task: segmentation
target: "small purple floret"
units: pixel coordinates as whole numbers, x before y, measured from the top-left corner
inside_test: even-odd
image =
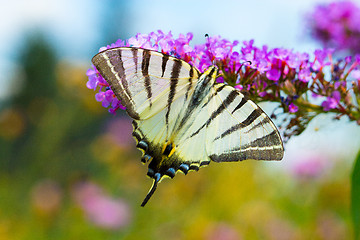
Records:
[[[322,104],[322,108],[323,107],[325,111],[330,111],[328,110],[335,109],[338,105],[340,101],[341,97],[341,96],[339,91],[334,91],[331,96],[326,99]]]

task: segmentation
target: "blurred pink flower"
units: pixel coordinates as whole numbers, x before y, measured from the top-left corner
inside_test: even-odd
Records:
[[[206,234],[205,239],[210,240],[241,240],[242,238],[234,228],[227,224],[223,223],[217,223],[216,225],[212,225],[206,232]]]
[[[120,146],[127,147],[131,147],[134,142],[132,135],[133,129],[130,118],[121,117],[119,118],[115,118],[110,120],[107,125],[106,128],[107,135],[117,144]]]
[[[317,218],[317,226],[316,231],[319,235],[321,240],[322,239],[330,240],[345,239],[350,239],[350,236],[346,236],[350,233],[347,232],[345,223],[334,213],[332,212],[322,212]]]
[[[74,190],[74,197],[77,203],[78,203],[85,213],[90,222],[101,228],[115,230],[126,226],[130,223],[131,213],[130,209],[127,203],[120,199],[114,199],[104,194],[102,189],[97,185],[93,183],[89,182],[83,182],[75,185]]]
[[[268,235],[268,239],[284,240],[293,239],[298,239],[296,228],[289,222],[283,219],[278,218],[274,218],[267,222],[266,227],[266,234]]]
[[[301,178],[315,178],[321,176],[328,167],[330,163],[330,159],[328,160],[323,157],[319,155],[311,155],[309,156],[304,156],[301,160],[301,158],[293,165],[293,169],[292,169],[295,176]]]

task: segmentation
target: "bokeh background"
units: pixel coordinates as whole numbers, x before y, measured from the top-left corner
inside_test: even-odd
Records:
[[[138,32],[147,33],[160,29],[174,34],[194,32],[193,44],[205,42],[205,33],[239,41],[254,39],[257,46],[284,47],[311,53],[320,46],[309,37],[304,17],[321,1],[304,0],[294,1],[273,0],[269,1],[216,1],[118,0],[64,0],[60,1],[26,0],[7,1],[1,0],[2,12],[0,16],[0,155],[0,239],[225,239],[348,239],[353,236],[349,210],[351,168],[360,144],[360,127],[346,120],[334,121],[331,115],[319,115],[301,136],[294,137],[285,145],[286,153],[283,162],[247,162],[222,164],[213,163],[196,173],[191,172],[186,176],[179,174],[172,180],[164,180],[146,207],[141,209],[140,204],[152,183],[146,176],[147,168],[140,163],[140,155],[131,136],[131,120],[124,114],[111,115],[95,99],[93,91],[86,88],[86,71],[90,66],[90,60],[100,47],[133,36]],[[271,112],[272,106],[264,104],[265,111]]]

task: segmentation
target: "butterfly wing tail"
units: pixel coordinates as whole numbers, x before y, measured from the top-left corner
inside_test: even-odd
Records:
[[[152,186],[150,190],[143,201],[141,205],[143,207],[144,207],[151,197],[155,191],[159,182],[161,178],[161,177],[160,173],[156,173],[154,176],[154,181]]]

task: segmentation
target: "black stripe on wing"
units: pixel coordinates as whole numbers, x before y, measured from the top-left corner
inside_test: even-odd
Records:
[[[162,60],[162,73],[161,77],[163,77],[166,70],[166,66],[169,59],[169,56],[167,55],[163,55]]]
[[[121,81],[121,83],[127,96],[129,102],[130,100],[131,102],[131,92],[129,91],[129,87],[127,82],[126,79],[125,69],[123,63],[122,57],[122,53],[121,49],[118,49],[118,51],[109,51],[107,55],[114,69]]]
[[[141,66],[143,77],[144,75],[144,86],[146,90],[147,94],[147,99],[148,97],[150,108],[152,105],[151,96],[152,98],[151,82],[150,77],[148,72],[149,68],[150,60],[151,55],[149,50],[144,49],[143,52],[143,57]]]
[[[220,155],[214,154],[210,155],[209,157],[212,161],[217,162],[230,162],[248,160],[250,159],[255,160],[281,160],[283,157],[283,153],[284,153],[283,149],[279,147],[280,148],[268,149],[264,149],[260,150],[256,149],[240,152],[233,152],[218,154]]]
[[[236,98],[239,94],[237,90],[233,89],[222,103],[211,115],[209,119],[197,130],[192,134],[191,134],[190,138],[196,135],[206,126],[207,126],[229,106]]]
[[[206,107],[208,104],[213,98],[214,97],[226,87],[228,85],[222,84],[223,85],[217,88],[215,88],[215,92],[209,97],[207,102],[202,106],[202,108]]]
[[[255,140],[250,143],[238,148],[238,150],[243,149],[254,146],[262,148],[263,147],[279,146],[282,145],[282,141],[280,139],[278,134],[276,130],[274,129],[271,133]]]
[[[138,71],[138,49],[136,48],[132,48],[131,50],[133,55],[133,59],[135,68],[135,72],[137,75]]]
[[[215,96],[218,91],[217,91],[212,95],[209,98],[208,95],[212,86],[208,84],[211,79],[211,75],[215,69],[214,67],[213,69],[208,76],[207,74],[207,79],[196,85],[195,89],[187,107],[186,108],[185,114],[183,114],[183,118],[182,118],[178,128],[178,130],[183,127],[186,122],[191,118],[191,116],[194,112],[194,110],[198,109],[200,105],[205,98],[208,98],[208,101],[200,108],[204,108],[213,96],[214,94]]]
[[[185,100],[186,100],[188,99],[188,95],[190,90],[192,87],[192,82],[194,74],[194,67],[191,67],[189,73],[189,82],[187,90],[185,94]]]
[[[247,144],[232,149],[227,152],[217,155],[218,154],[213,154],[209,156],[212,161],[219,162],[240,161],[249,159],[258,160],[281,160],[283,157],[283,148],[281,139],[279,134],[275,128],[271,133],[260,138],[258,138]]]
[[[239,109],[244,106],[247,101],[247,99],[245,99],[245,95],[240,102],[234,109],[231,113],[233,114],[233,113]]]
[[[256,108],[258,109],[254,109],[254,111],[243,121],[231,127],[215,138],[214,141],[218,139],[222,138],[232,133],[233,132],[246,127],[253,123],[258,117],[260,117],[263,112],[260,108]],[[267,117],[263,119],[259,124],[262,124],[270,122],[270,119]],[[248,133],[250,131],[249,129]]]
[[[249,159],[258,160],[282,160],[284,152],[282,142],[279,134],[275,128],[271,133],[267,135],[257,139],[245,145],[234,148],[228,151],[221,154],[213,154],[209,156],[211,160],[217,162],[221,162],[240,161]]]
[[[182,65],[182,61],[178,59],[174,59],[174,61],[171,73],[170,80],[170,91],[168,97],[167,107],[167,111],[165,117],[166,123],[168,126],[169,119],[169,115],[174,97],[176,93],[176,89],[179,79],[178,79]]]

